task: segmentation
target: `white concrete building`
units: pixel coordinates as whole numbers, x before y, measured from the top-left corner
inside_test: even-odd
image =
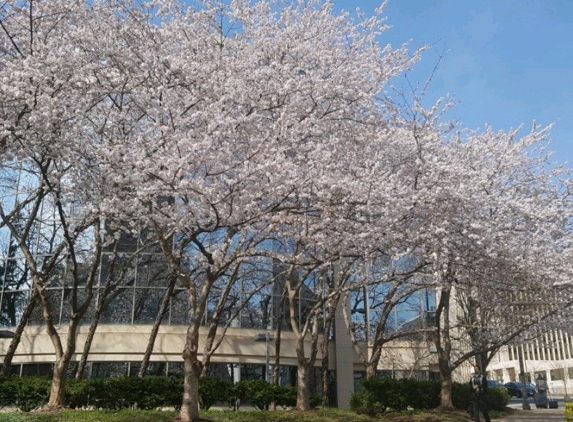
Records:
[[[519,380],[520,366],[519,358],[522,359],[527,379],[534,382],[540,374],[547,380],[550,390],[553,394],[566,396],[573,394],[573,336],[561,331],[557,330],[548,333],[535,341],[520,345],[504,346],[492,360],[488,367],[490,378],[498,380],[502,383]]]

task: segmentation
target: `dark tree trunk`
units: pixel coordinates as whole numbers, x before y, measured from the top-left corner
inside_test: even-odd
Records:
[[[175,286],[177,280],[176,277],[171,277],[170,283],[165,293],[157,316],[156,317],[148,342],[148,343],[144,357],[142,361],[140,370],[137,377],[143,377],[147,371],[149,364],[154,345],[158,332],[159,328],[164,317],[168,309]]]
[[[38,300],[38,296],[37,292],[33,289],[32,295],[18,326],[15,331],[9,347],[3,360],[2,375],[9,375],[12,362],[12,360],[19,344],[23,332],[37,304]]]

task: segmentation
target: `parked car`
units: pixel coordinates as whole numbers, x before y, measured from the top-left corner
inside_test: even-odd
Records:
[[[489,389],[494,388],[504,388],[504,385],[500,382],[496,380],[487,380],[488,386]]]
[[[507,390],[510,397],[515,397],[520,398],[523,396],[522,391],[522,383],[518,382],[508,382],[503,385]],[[527,383],[526,386],[527,396],[533,397],[535,393],[535,387],[532,383]]]

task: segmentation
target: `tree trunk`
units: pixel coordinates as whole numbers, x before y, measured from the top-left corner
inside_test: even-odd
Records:
[[[441,380],[440,403],[440,409],[453,409],[452,394],[452,383],[451,372],[447,371],[448,372],[443,374],[441,370]]]
[[[105,306],[110,293],[112,292],[115,286],[111,284],[114,278],[116,261],[115,255],[117,251],[118,243],[117,241],[114,246],[113,253],[114,254],[109,265],[109,272],[106,278],[105,286],[99,297],[95,313],[91,323],[83,349],[81,358],[76,369],[74,377],[76,379],[82,379],[86,364],[96,331],[98,327],[100,318]],[[121,281],[124,277],[126,272],[126,268],[124,268],[120,276]]]
[[[309,398],[310,394],[309,383],[309,375],[308,370],[310,366],[305,356],[304,339],[299,333],[296,344],[297,364],[297,398],[296,409],[300,411],[306,411],[310,410],[310,402]]]
[[[381,349],[376,348],[373,353],[373,357],[369,360],[367,365],[366,366],[366,375],[367,379],[375,378],[377,374],[378,363],[379,363],[381,352],[380,354]]]
[[[53,373],[52,383],[51,387],[50,396],[47,406],[48,409],[58,409],[64,407],[66,403],[65,396],[66,377],[69,366],[76,349],[77,329],[82,316],[86,312],[81,312],[72,317],[68,327],[68,334],[66,340],[66,347],[64,352],[57,358]]]
[[[452,343],[450,335],[450,317],[451,295],[451,285],[448,285],[441,289],[441,293],[438,305],[436,309],[436,345],[438,356],[438,362],[441,382],[440,405],[440,409],[454,409],[451,394],[452,382],[452,371],[450,365],[451,352],[452,348]]]
[[[65,355],[57,361],[54,367],[51,387],[49,399],[46,409],[58,409],[64,407],[65,403],[65,392],[66,374],[69,364],[70,360],[66,359]]]
[[[323,408],[329,406],[329,391],[330,387],[329,374],[329,355],[328,348],[329,342],[326,338],[323,343],[322,354],[322,396],[321,400]]]
[[[93,340],[96,331],[98,326],[100,317],[103,309],[103,305],[105,301],[105,297],[99,304],[89,329],[83,349],[81,358],[76,369],[74,376],[75,379],[82,379],[85,368]]]
[[[159,328],[164,317],[168,309],[175,286],[177,280],[176,277],[171,277],[171,281],[166,292],[165,293],[157,316],[156,317],[148,342],[145,354],[142,361],[141,367],[138,374],[140,378],[144,376],[148,369],[151,355],[153,351],[154,345],[158,332]]]
[[[300,411],[306,411],[310,410],[310,399],[309,377],[307,365],[306,361],[302,362],[299,360],[297,368],[297,379],[298,383],[297,388],[297,400],[296,409]]]
[[[81,358],[74,375],[75,379],[82,379],[85,368],[91,347],[99,322],[102,313],[107,299],[109,294],[112,290],[110,283],[106,283],[106,286],[101,296],[94,316],[91,323],[84,345]]]
[[[330,335],[332,327],[339,301],[341,295],[339,295],[332,299],[334,300],[330,307],[325,322],[323,341],[321,345],[322,355],[322,407],[329,407],[329,393],[330,387],[329,368],[330,354],[329,356]]]
[[[53,372],[51,388],[49,400],[46,409],[54,409],[63,407],[65,396],[65,385],[67,366],[70,362],[66,358],[60,336],[53,321],[52,315],[50,312],[49,301],[45,290],[36,277],[36,284],[35,288],[42,303],[42,310],[47,332],[54,347],[56,359]],[[68,337],[68,344],[70,340],[69,336],[74,334],[70,331]]]
[[[180,420],[183,422],[196,422],[200,421],[199,410],[199,372],[197,369],[199,363],[197,357],[197,352],[187,345],[183,354],[185,371],[184,380],[184,388],[182,405],[180,413]]]
[[[438,363],[439,367],[441,384],[440,397],[440,409],[449,410],[454,408],[452,400],[452,372],[449,363],[449,356],[442,350],[438,350]]]
[[[33,312],[38,301],[38,296],[37,291],[33,290],[31,298],[22,317],[18,326],[15,331],[15,335],[12,339],[3,361],[2,375],[9,375],[12,362],[12,360],[19,344],[23,332],[26,326],[29,319]]]

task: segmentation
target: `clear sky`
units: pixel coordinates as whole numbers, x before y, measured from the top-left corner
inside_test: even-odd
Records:
[[[413,49],[425,45],[432,45],[409,78],[414,83],[424,83],[431,74],[440,56],[442,56],[428,95],[433,100],[449,93],[459,103],[448,115],[470,128],[482,128],[487,124],[497,130],[515,128],[522,124],[527,132],[534,121],[543,125],[553,123],[551,150],[555,151],[554,160],[560,163],[568,162],[568,167],[573,168],[573,0],[390,0],[384,14],[392,28],[384,34],[381,40],[396,47],[409,40]],[[377,0],[333,0],[337,9],[352,11],[358,7],[368,16],[382,3]]]

